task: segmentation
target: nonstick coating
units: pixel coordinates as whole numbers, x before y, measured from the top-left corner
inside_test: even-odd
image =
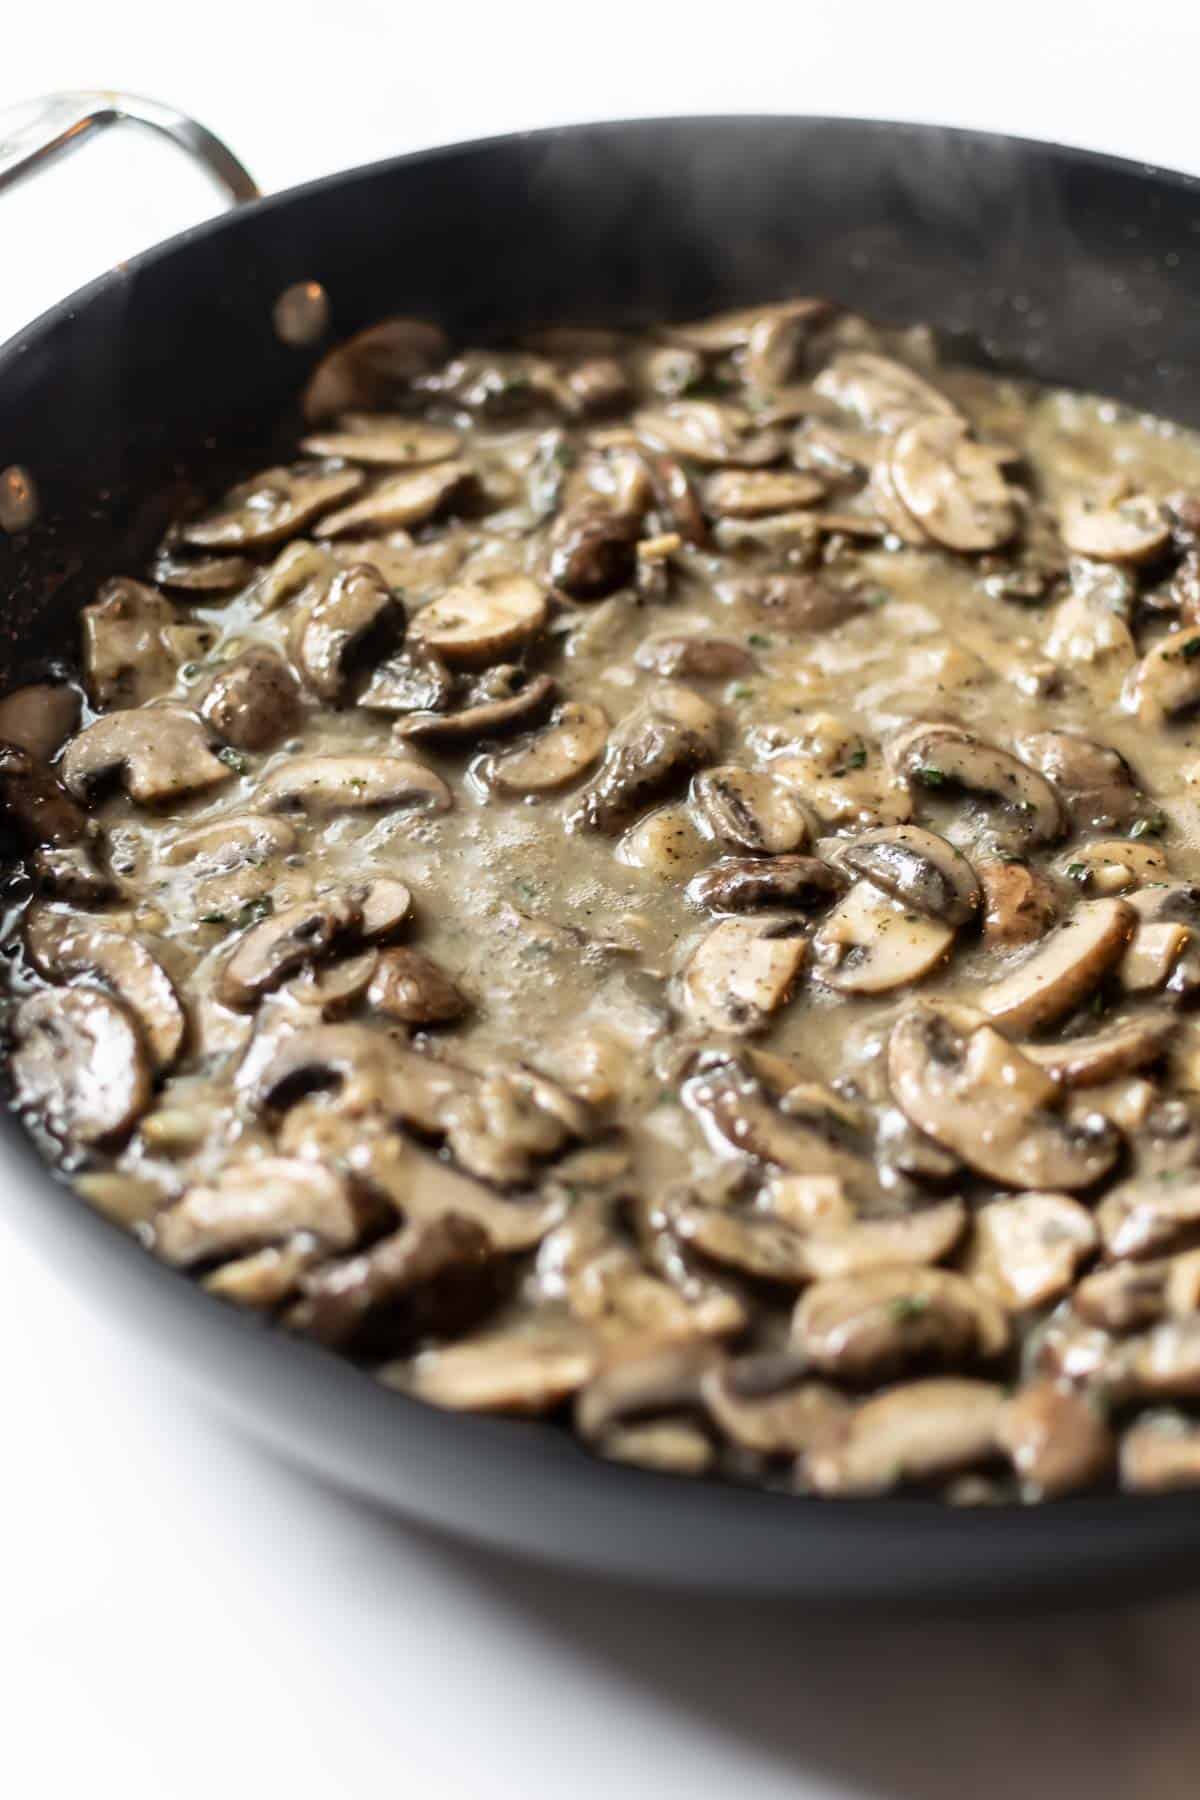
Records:
[[[948,332],[962,353],[1045,379],[1087,386],[1200,427],[1200,184],[1186,177],[1055,147],[937,128],[822,119],[711,118],[581,126],[422,153],[350,172],[262,201],[162,245],[63,303],[0,352],[0,469],[16,462],[35,476],[42,518],[26,537],[0,540],[0,680],[6,685],[52,665],[75,640],[74,616],[104,574],[135,568],[186,487],[285,443],[299,385],[321,349],[289,350],[272,333],[271,304],[292,282],[320,280],[331,299],[336,337],[396,310],[434,316],[461,337],[491,337],[528,322],[652,320],[797,292],[821,293],[893,323],[929,321]],[[938,1603],[1167,1589],[1200,1573],[1200,1496],[1087,1499],[1038,1508],[954,1510],[921,1500],[827,1503],[597,1463],[557,1427],[440,1413],[386,1391],[336,1357],[236,1312],[157,1263],[55,1182],[12,1120],[0,1120],[0,1205],[41,1233],[50,1255],[91,1283],[98,1304],[135,1324],[221,1405],[286,1454],[401,1511],[490,1544],[594,1571],[829,1601]]]

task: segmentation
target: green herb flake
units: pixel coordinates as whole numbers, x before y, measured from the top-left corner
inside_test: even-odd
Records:
[[[231,746],[224,746],[217,753],[217,759],[238,774],[245,774],[249,766],[246,757],[240,752]]]
[[[1169,828],[1170,821],[1164,812],[1159,810],[1137,819],[1130,828],[1130,836],[1135,839],[1150,836],[1162,836]]]
[[[948,785],[950,779],[944,770],[930,765],[923,765],[916,768],[914,772],[917,779],[927,786],[936,788]]]
[[[1089,873],[1087,865],[1080,862],[1073,862],[1067,865],[1065,872],[1068,878],[1077,882],[1085,882]]]
[[[903,1324],[918,1318],[927,1311],[930,1304],[928,1296],[918,1294],[898,1295],[889,1305],[890,1316],[897,1323]]]
[[[746,700],[752,698],[753,690],[748,684],[738,684],[730,689],[730,697],[735,700]]]
[[[747,638],[747,643],[752,647],[758,649],[767,649],[771,647],[772,641],[770,637],[758,632],[751,632]]]
[[[1190,639],[1180,647],[1180,653],[1185,660],[1191,662],[1200,652],[1200,635]]]
[[[274,901],[271,895],[263,895],[245,904],[231,922],[235,928],[242,929],[257,923],[274,913]]]
[[[229,925],[229,919],[227,914],[213,911],[199,915],[199,923],[213,925]]]

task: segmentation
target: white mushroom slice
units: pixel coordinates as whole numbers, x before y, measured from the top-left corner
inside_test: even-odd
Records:
[[[361,498],[346,507],[327,514],[315,528],[314,535],[322,539],[376,532],[391,531],[421,523],[431,518],[463,487],[471,472],[467,464],[456,460],[404,472],[386,479]]]
[[[255,583],[251,595],[256,612],[262,617],[268,615],[293,601],[295,614],[305,616],[313,603],[326,589],[337,573],[338,565],[328,547],[299,539],[285,546]]]
[[[792,918],[745,919],[723,919],[700,943],[683,971],[680,984],[682,1002],[691,1021],[700,1028],[743,1035],[764,1029],[771,1014],[787,1002],[805,964],[807,945],[802,926]]]
[[[1127,1491],[1161,1493],[1200,1487],[1200,1423],[1180,1413],[1163,1410],[1143,1414],[1124,1432],[1120,1447],[1120,1485]]]
[[[1050,730],[1031,733],[1017,740],[1016,748],[1023,759],[1049,779],[1066,802],[1073,823],[1078,830],[1119,829],[1128,825],[1139,811],[1139,798],[1133,773],[1124,758],[1115,749],[1073,732]]]
[[[191,1186],[180,1200],[156,1217],[155,1248],[166,1261],[181,1266],[282,1241],[300,1233],[311,1235],[331,1250],[352,1245],[359,1230],[359,1218],[346,1179],[329,1168],[310,1161],[272,1156],[227,1165],[210,1185]]]
[[[207,512],[179,527],[183,542],[202,549],[224,550],[263,549],[293,536],[360,488],[364,479],[361,471],[340,466],[317,463],[267,469],[234,487]]]
[[[709,478],[704,489],[705,505],[710,513],[739,518],[754,518],[807,506],[823,498],[828,490],[828,483],[815,473],[793,470],[722,470]]]
[[[962,553],[999,548],[1013,536],[1018,521],[1013,493],[998,467],[998,454],[972,441],[964,420],[933,415],[917,419],[900,431],[892,447],[890,471],[899,500],[924,531],[939,544]]]
[[[686,685],[666,681],[657,684],[611,731],[602,768],[584,788],[567,820],[571,827],[613,833],[711,758],[719,742],[720,716],[716,708]]]
[[[150,570],[154,581],[162,586],[190,593],[230,593],[246,586],[255,576],[255,565],[248,558],[238,555],[216,556],[183,556],[164,546]]]
[[[949,399],[905,364],[871,352],[854,351],[840,354],[815,377],[814,390],[876,430],[893,433],[913,419],[929,414],[958,418],[957,411]]]
[[[206,729],[193,714],[165,707],[151,707],[106,714],[92,723],[68,744],[58,769],[65,786],[75,798],[85,802],[96,787],[109,778],[119,775],[131,800],[150,805],[202,791],[230,779],[234,770],[210,751]]]
[[[1159,1060],[1178,1024],[1175,1013],[1149,1012],[1122,1020],[1096,1033],[1055,1043],[1019,1045],[1021,1053],[1067,1087],[1090,1087],[1132,1072]]]
[[[475,744],[480,739],[509,733],[521,725],[530,725],[547,710],[557,691],[554,678],[546,674],[531,675],[519,665],[499,664],[488,670],[471,685],[456,709],[448,712],[417,712],[398,719],[394,729],[398,737],[446,746]]]
[[[449,343],[442,329],[429,321],[395,316],[365,329],[333,349],[322,359],[309,381],[302,398],[305,419],[318,423],[354,408],[374,409],[400,395],[412,379],[438,366],[449,353]]]
[[[910,911],[903,903],[890,899],[869,881],[858,881],[824,920],[812,939],[814,974],[821,983],[848,994],[881,994],[922,980],[944,961],[954,943],[954,928]]]
[[[1124,572],[1098,563],[1078,561],[1071,564],[1072,592],[1055,610],[1044,650],[1054,662],[1103,670],[1110,662],[1118,670],[1134,663],[1137,651],[1130,623],[1133,602],[1132,585]]]
[[[1170,538],[1170,524],[1163,508],[1150,495],[1134,493],[1109,501],[1082,494],[1073,495],[1063,505],[1060,522],[1063,541],[1073,553],[1099,561],[1137,564],[1150,560],[1165,548]]]
[[[1111,1189],[1097,1208],[1096,1220],[1106,1254],[1113,1258],[1147,1259],[1183,1249],[1200,1240],[1200,1173],[1168,1172],[1167,1180],[1155,1175],[1136,1177]]]
[[[880,1495],[906,1482],[919,1481],[988,1462],[996,1454],[996,1435],[1006,1397],[1004,1389],[996,1384],[945,1377],[904,1384],[864,1403],[854,1412],[842,1442],[817,1449],[802,1461],[804,1482],[817,1493],[828,1495]]]
[[[295,676],[284,660],[264,645],[254,645],[221,668],[204,689],[198,709],[215,734],[227,744],[252,752],[270,748],[295,729],[300,719],[300,689]]]
[[[691,805],[704,832],[727,846],[757,855],[771,856],[806,850],[814,834],[814,821],[806,806],[788,785],[767,772],[726,765],[698,773],[691,787]]]
[[[912,1363],[935,1357],[942,1363],[995,1357],[1008,1346],[1009,1326],[1001,1306],[962,1275],[944,1269],[897,1266],[816,1283],[798,1301],[792,1321],[792,1341],[818,1371],[855,1383],[884,1379]]]
[[[55,1136],[89,1145],[115,1142],[126,1136],[151,1101],[151,1078],[149,1064],[132,1019],[118,1003],[96,990],[80,988],[63,992],[45,991],[21,1001],[13,1019],[11,1067],[17,1106],[35,1115]]]
[[[252,1008],[261,998],[303,968],[329,954],[336,939],[352,931],[362,918],[358,904],[343,895],[332,893],[298,903],[262,920],[245,933],[224,963],[217,984],[216,993],[222,1004],[235,1009]]]
[[[780,323],[808,326],[826,318],[832,310],[830,302],[824,299],[804,296],[763,305],[736,309],[694,321],[673,324],[663,327],[660,334],[668,343],[703,353],[716,354],[748,348],[762,327]]]
[[[1007,1031],[1031,1031],[1052,1023],[1079,1005],[1121,958],[1136,923],[1136,914],[1126,902],[1116,898],[1082,902],[1012,973],[992,985],[972,991],[969,1001],[996,1026]]]
[[[202,1285],[209,1292],[235,1305],[262,1310],[274,1309],[293,1292],[304,1273],[328,1254],[315,1238],[303,1235],[282,1245],[262,1248],[223,1264],[203,1278]]]
[[[1067,821],[1056,791],[1046,778],[1008,752],[981,740],[957,725],[923,721],[902,731],[888,748],[892,766],[906,778],[934,791],[956,786],[999,803],[1012,820],[1012,834],[1024,844],[1047,843],[1062,835]]]
[[[757,429],[752,413],[731,403],[699,400],[680,400],[634,414],[633,429],[649,447],[706,464],[732,464],[748,468],[774,462],[782,456],[786,441],[779,431]]]
[[[688,813],[678,804],[669,804],[653,810],[631,825],[618,842],[615,853],[617,861],[629,867],[645,871],[662,881],[676,885],[710,860],[710,848],[697,831]]]
[[[295,851],[298,840],[294,828],[286,821],[261,814],[248,812],[233,814],[184,831],[167,844],[160,854],[163,862],[170,866],[191,864],[197,875],[224,873],[244,864],[260,864]]]
[[[453,1410],[534,1414],[553,1409],[591,1379],[598,1365],[598,1349],[589,1332],[562,1327],[492,1334],[422,1352],[409,1364],[390,1364],[378,1372],[381,1380],[427,1402]]]
[[[423,764],[407,758],[351,754],[303,756],[278,767],[259,785],[254,799],[268,811],[295,809],[319,813],[374,809],[439,812],[450,809],[453,795],[441,777]]]
[[[728,1363],[718,1362],[705,1371],[700,1380],[701,1395],[711,1420],[737,1445],[763,1455],[801,1455],[843,1434],[849,1409],[845,1399],[825,1383],[809,1379],[803,1360],[783,1352],[744,1357]]]
[[[584,774],[599,758],[607,741],[609,722],[601,706],[569,700],[558,707],[546,727],[525,746],[491,759],[484,774],[488,785],[504,793],[518,795],[543,793],[563,788]]]
[[[163,1070],[177,1059],[186,1030],[186,1016],[171,978],[144,943],[126,932],[106,926],[102,921],[35,906],[26,916],[25,945],[31,963],[48,980],[60,982],[81,976],[92,977],[110,989],[139,1023],[154,1070]]]
[[[1129,992],[1139,993],[1167,987],[1171,992],[1188,997],[1200,987],[1200,887],[1187,881],[1155,881],[1129,895],[1126,902],[1136,916],[1136,929],[1119,969],[1122,986]]]
[[[903,544],[919,549],[928,548],[931,542],[929,536],[900,499],[892,471],[890,449],[874,463],[866,491],[866,498],[882,525]]]
[[[832,715],[819,714],[804,720],[803,735],[794,750],[772,756],[768,773],[795,790],[825,824],[870,827],[907,823],[912,815],[912,798],[906,782],[894,776],[883,764],[876,746],[867,744],[861,735]]]
[[[453,586],[412,616],[410,635],[453,666],[476,667],[507,658],[535,638],[542,630],[549,614],[546,596],[537,583],[524,576],[504,575]]]
[[[1200,1318],[1200,1314],[1183,1319],[1170,1319],[1154,1327],[1144,1335],[1128,1341],[1117,1370],[1117,1387],[1125,1395],[1141,1399],[1170,1398],[1200,1398]]]
[[[1053,1498],[1094,1486],[1107,1475],[1114,1461],[1116,1443],[1099,1407],[1091,1396],[1045,1380],[1023,1387],[1005,1404],[996,1428],[996,1442],[1009,1457],[1027,1500]]]
[[[299,635],[297,658],[308,685],[324,701],[335,703],[345,698],[356,657],[369,645],[377,659],[404,632],[405,618],[403,608],[376,570],[365,562],[340,571],[308,611]]]
[[[913,1124],[979,1172],[1009,1187],[1075,1191],[1092,1186],[1115,1163],[1120,1143],[1115,1129],[1098,1114],[1072,1121],[1056,1110],[1063,1094],[1057,1083],[987,1025],[963,1033],[942,1011],[916,1006],[893,1027],[888,1050],[888,1076],[894,1098]]]
[[[162,693],[173,683],[180,658],[172,645],[170,632],[179,618],[173,605],[153,587],[126,578],[105,582],[93,603],[81,609],[82,651],[89,695],[97,708],[134,707]]]
[[[974,1231],[964,1268],[974,1282],[993,1295],[1008,1311],[1019,1312],[1057,1300],[1071,1288],[1077,1268],[1098,1246],[1098,1235],[1090,1213],[1077,1201],[1060,1193],[1034,1192],[987,1204],[976,1214]]]
[[[1200,627],[1190,625],[1163,638],[1146,653],[1131,671],[1122,694],[1122,707],[1146,727],[1159,727],[1168,719],[1200,703]]]
[[[459,434],[451,429],[401,415],[376,414],[350,411],[341,416],[334,427],[301,440],[300,448],[308,455],[371,465],[406,467],[436,463],[455,457],[461,442]]]
[[[1105,896],[1125,894],[1140,887],[1163,881],[1168,877],[1168,864],[1163,849],[1147,840],[1105,839],[1076,846],[1064,854],[1058,868],[1060,874],[1077,884],[1087,892]]]
[[[1176,967],[1182,965],[1184,956],[1193,941],[1193,933],[1181,923],[1169,921],[1140,923],[1120,964],[1120,983],[1127,993],[1140,994],[1160,990],[1168,984]]]
[[[982,896],[979,879],[965,857],[946,838],[917,826],[901,825],[868,830],[839,850],[838,861],[911,910],[953,926],[967,923],[980,908]]]

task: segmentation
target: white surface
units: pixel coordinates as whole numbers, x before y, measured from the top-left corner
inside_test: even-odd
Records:
[[[445,1547],[301,1479],[228,1433],[108,1331],[6,1232],[0,1196],[0,1367],[6,1371],[0,1513],[0,1785],[17,1800],[119,1794],[126,1800],[198,1800],[266,1794],[309,1800],[394,1794],[406,1800],[835,1800],[1194,1800],[1200,1789],[1200,1600],[1075,1620],[853,1628],[790,1614],[594,1588]],[[707,109],[854,112],[987,125],[1200,169],[1200,21],[1193,6],[1082,4],[747,6],[733,12],[612,0],[599,13],[565,5],[411,8],[389,0],[212,1],[183,9],[133,0],[27,8],[1,4],[0,105],[46,89],[114,83],[173,101],[224,133],[267,188],[420,144],[565,119]],[[31,191],[0,201],[0,336],[108,262],[212,210],[207,190],[168,149],[113,138]]]

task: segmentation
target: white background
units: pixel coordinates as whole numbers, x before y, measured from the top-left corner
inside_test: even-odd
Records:
[[[0,1789],[15,1800],[192,1800],[259,1795],[321,1800],[397,1795],[406,1800],[777,1800],[1195,1800],[1200,1791],[1200,1599],[1088,1617],[860,1626],[694,1598],[650,1596],[567,1581],[442,1545],[293,1474],[215,1422],[8,1234],[0,1195]],[[0,2],[0,106],[55,87],[117,85],[173,101],[224,134],[267,189],[417,145],[576,118],[707,110],[817,111],[942,120],[1054,137],[1200,171],[1200,12],[1188,4],[887,4],[581,5],[405,6],[401,0],[214,0],[188,7],[139,0]],[[28,191],[0,200],[0,337],[109,262],[211,211],[209,191],[168,148],[112,137]]]

